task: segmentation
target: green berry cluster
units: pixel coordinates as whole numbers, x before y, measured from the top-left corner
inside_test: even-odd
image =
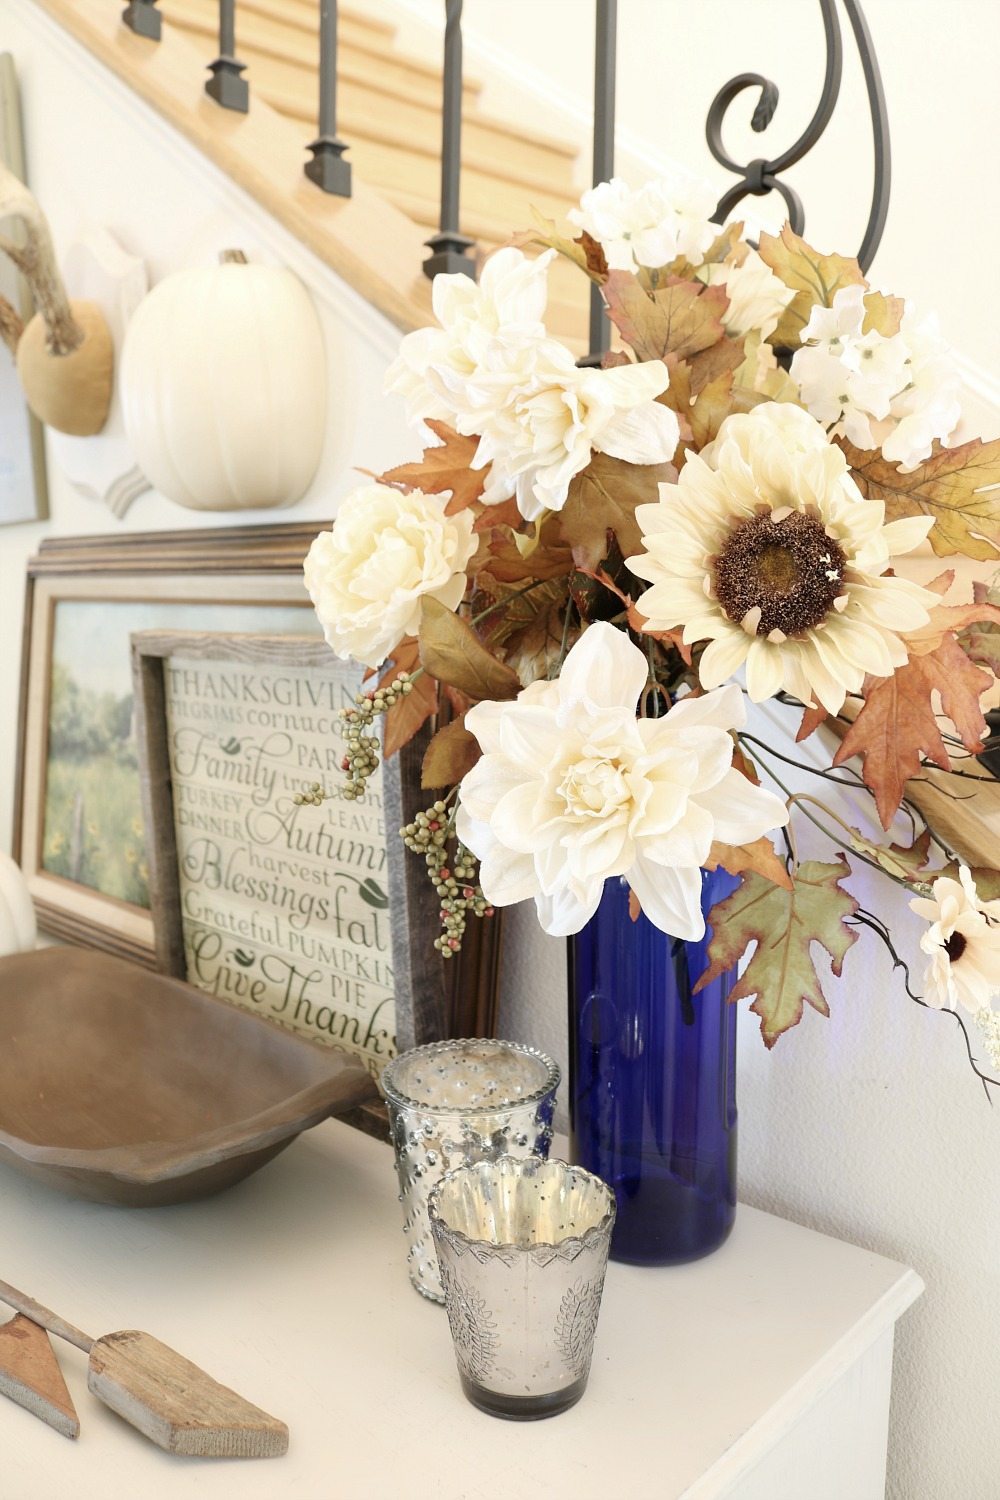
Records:
[[[347,775],[347,783],[343,790],[344,800],[357,800],[364,796],[368,779],[379,767],[379,741],[377,735],[369,732],[376,716],[386,713],[403,697],[412,691],[412,677],[402,674],[387,685],[356,695],[355,706],[340,710],[347,749],[340,766]]]
[[[306,805],[319,806],[327,799],[328,795],[320,783],[313,783],[302,792],[294,795],[293,800],[294,804],[300,806]]]
[[[478,882],[476,858],[460,841],[456,845],[454,858],[449,868],[448,843],[452,831],[445,801],[438,800],[424,811],[418,812],[414,820],[400,830],[405,846],[413,852],[424,856],[430,878],[440,901],[441,934],[434,940],[434,947],[448,960],[460,951],[466,927],[466,918],[470,912],[477,917],[492,916],[495,910],[487,901]]]

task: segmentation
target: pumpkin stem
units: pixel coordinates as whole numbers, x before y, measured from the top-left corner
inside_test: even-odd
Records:
[[[248,264],[248,259],[245,253],[238,249],[228,249],[220,252],[219,258],[220,264]]]
[[[18,217],[24,226],[23,243],[0,235],[0,249],[6,253],[28,281],[36,304],[46,326],[48,351],[54,355],[65,355],[77,349],[84,342],[85,332],[74,319],[66,292],[59,273],[48,224],[35,198],[14,174],[0,161],[0,218]],[[8,342],[9,319],[2,336]]]

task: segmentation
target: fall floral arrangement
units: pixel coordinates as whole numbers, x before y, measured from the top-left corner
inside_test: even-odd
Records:
[[[754,950],[730,998],[752,997],[767,1045],[801,1018],[805,1004],[828,1013],[812,952],[820,944],[838,972],[862,926],[893,942],[878,914],[864,911],[843,884],[859,861],[906,888],[925,927],[922,1002],[972,1014],[994,1065],[1000,1052],[1000,873],[967,867],[907,802],[907,783],[928,763],[949,770],[955,750],[980,751],[986,727],[980,701],[1000,673],[1000,596],[977,584],[975,598],[946,601],[952,572],[923,587],[900,573],[897,560],[928,540],[935,553],[997,561],[1000,548],[1000,442],[945,446],[959,421],[958,376],[935,325],[901,300],[869,288],[855,260],[817,252],[788,228],[751,246],[737,223],[718,230],[709,185],[681,176],[633,191],[616,179],[583,195],[570,240],[544,222],[486,260],[480,280],[439,275],[432,291],[437,325],[405,336],[386,383],[433,436],[422,457],[354,490],[308,554],[305,578],[332,650],[368,666],[370,685],[346,713],[345,797],[362,797],[371,771],[427,725],[436,727],[423,760],[423,784],[434,798],[401,835],[424,860],[440,900],[442,955],[458,951],[468,919],[532,897],[547,933],[573,935],[594,915],[607,877],[627,880],[634,910],[677,938],[703,936],[702,871],[722,866],[741,882],[710,914],[709,979]],[[787,755],[747,728],[747,700],[798,704],[800,741],[828,720],[842,736],[826,776],[853,789],[875,832],[852,826],[816,795],[785,786]],[[546,329],[547,278],[555,256],[565,256],[598,286],[619,343],[600,368],[584,367]],[[795,828],[804,816],[831,839],[830,860],[798,860]]]

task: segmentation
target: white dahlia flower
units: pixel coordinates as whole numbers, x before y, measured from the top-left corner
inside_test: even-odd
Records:
[[[881,450],[885,458],[906,468],[914,468],[930,454],[935,439],[945,440],[961,417],[959,372],[933,318],[918,319],[907,303],[897,335],[886,336],[874,330],[862,332],[866,315],[864,286],[852,285],[836,292],[831,308],[815,306],[801,335],[803,345],[793,356],[790,372],[806,409],[834,435],[843,434],[858,447]]]
[[[700,679],[706,689],[718,686],[745,665],[749,696],[757,702],[784,690],[838,713],[848,692],[860,690],[866,673],[886,677],[908,659],[901,635],[924,625],[937,596],[907,580],[886,575],[895,556],[920,544],[933,522],[922,515],[886,523],[883,503],[863,499],[849,473],[845,458],[812,417],[792,403],[770,403],[725,419],[714,442],[699,455],[689,455],[676,484],[660,484],[660,503],[636,508],[645,551],[627,560],[631,571],[652,585],[640,598],[640,608],[653,630],[683,628],[685,642],[710,641],[700,659]]]
[[[720,230],[709,221],[716,208],[716,195],[709,181],[678,170],[667,177],[650,181],[634,191],[619,177],[599,184],[583,194],[579,208],[569,211],[568,220],[602,245],[609,268],[634,271],[640,267],[661,268],[681,256],[698,266]]]
[[[464,377],[473,374],[495,341],[516,349],[545,337],[544,316],[547,299],[547,272],[556,252],[550,250],[531,260],[516,248],[505,248],[492,255],[484,265],[479,282],[464,274],[438,275],[432,283],[432,306],[440,327],[418,330],[403,337],[399,354],[386,373],[385,390],[403,395],[411,422],[428,418],[450,421],[453,415],[450,405],[428,381],[428,371],[438,368]]]
[[[1000,994],[1000,901],[983,902],[979,897],[971,871],[965,866],[960,866],[958,880],[942,876],[933,882],[931,898],[916,898],[910,902],[911,909],[930,924],[920,939],[921,949],[930,959],[924,978],[925,998],[932,1005],[954,1009],[959,1003],[975,1015],[982,1026],[979,1013],[990,1009],[992,1000]]]
[[[478,371],[468,378],[439,368],[431,378],[449,404],[458,432],[481,436],[473,467],[492,465],[484,497],[488,504],[515,494],[519,510],[526,520],[536,520],[544,510],[559,510],[565,505],[571,480],[588,465],[595,450],[642,466],[671,460],[680,438],[676,413],[653,399],[669,385],[669,371],[661,360],[627,365],[606,370],[580,369],[563,345],[548,339],[530,346],[494,348]]]
[[[320,532],[311,545],[304,564],[305,583],[331,649],[342,659],[353,658],[369,666],[377,666],[404,636],[418,633],[421,597],[429,595],[452,610],[458,606],[466,588],[466,565],[478,546],[469,509],[445,516],[446,498],[416,490],[406,493],[374,482],[354,490],[341,503],[331,531]]]
[[[465,721],[485,753],[461,783],[457,828],[460,839],[479,857],[481,886],[489,902],[503,906],[533,897],[542,927],[556,937],[578,932],[597,909],[606,878],[624,875],[652,923],[678,938],[697,939],[705,933],[701,902],[701,869],[714,839],[734,845],[749,842],[788,822],[785,804],[732,768],[733,742],[729,731],[745,722],[742,694],[735,685],[675,704],[662,718],[636,718],[637,703],[647,686],[647,659],[623,632],[604,622],[591,625],[568,654],[558,680],[535,683],[511,703],[484,701],[470,710]]]
[[[715,263],[702,266],[697,273],[697,279],[708,285],[723,285],[730,302],[722,317],[723,324],[729,336],[737,338],[758,329],[765,340],[774,331],[784,310],[796,294],[774,274],[756,251],[751,249],[741,265],[737,266],[724,263]]]

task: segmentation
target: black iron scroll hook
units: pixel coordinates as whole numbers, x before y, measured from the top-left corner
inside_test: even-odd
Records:
[[[775,189],[784,197],[792,230],[801,235],[806,220],[802,202],[796,192],[779,175],[806,155],[822,136],[832,116],[839,95],[842,77],[843,47],[835,0],[819,0],[825,35],[826,62],[822,93],[816,109],[804,132],[788,149],[773,159],[758,158],[744,165],[735,162],[725,150],[722,137],[723,120],[731,103],[747,88],[756,87],[761,92],[750,124],[757,133],[764,130],[773,118],[780,94],[775,83],[758,73],[741,73],[724,85],[714,97],[706,122],[706,137],[711,153],[720,164],[741,178],[720,199],[712,219],[720,224],[746,196],[763,196]],[[871,210],[858,256],[863,271],[868,269],[879,244],[887,216],[890,186],[890,151],[887,114],[879,69],[867,24],[857,0],[843,0],[860,55],[872,119],[874,147],[874,178]]]

